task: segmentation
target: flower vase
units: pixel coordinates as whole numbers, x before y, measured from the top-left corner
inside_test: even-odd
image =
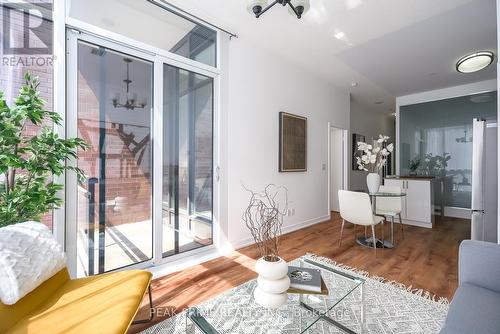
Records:
[[[287,302],[287,291],[290,286],[290,280],[288,276],[288,264],[281,258],[277,261],[269,261],[263,257],[257,260],[255,268],[257,273],[259,274],[257,281],[257,286],[254,291],[254,298],[256,303],[266,308],[273,309],[277,308],[283,305]]]
[[[367,180],[366,180],[369,193],[377,193],[379,190],[381,183],[381,176],[377,173],[369,173],[367,176]]]

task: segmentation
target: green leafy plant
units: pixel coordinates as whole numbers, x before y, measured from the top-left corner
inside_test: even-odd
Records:
[[[416,173],[416,172],[419,167],[421,163],[421,162],[420,158],[416,157],[415,158],[409,161],[409,168],[411,173]]]
[[[53,130],[53,126],[46,126],[50,123],[60,127],[62,120],[59,114],[44,109],[45,101],[41,98],[38,90],[39,82],[38,78],[26,73],[24,77],[25,81],[12,107],[7,105],[3,92],[0,92],[0,175],[4,176],[0,186],[0,227],[29,220],[38,220],[49,211],[60,206],[64,201],[58,196],[63,186],[53,181],[53,177],[62,175],[65,170],[75,171],[80,182],[85,178],[84,172],[77,167],[67,166],[66,160],[76,158],[78,147],[85,150],[87,146],[83,140],[78,138],[66,139],[60,138]],[[36,135],[27,137],[23,130],[30,123],[41,128]]]
[[[446,176],[446,169],[448,165],[448,161],[451,160],[451,155],[448,153],[444,153],[442,156],[438,155],[434,155],[430,153],[425,154],[422,168],[427,175],[438,176]]]

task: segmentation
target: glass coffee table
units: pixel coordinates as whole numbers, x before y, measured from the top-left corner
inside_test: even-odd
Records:
[[[333,266],[315,260],[309,257],[302,257],[289,264],[295,266],[320,269],[324,281],[328,289],[328,295],[306,294],[288,294],[288,300],[286,304],[275,310],[266,309],[256,304],[253,298],[253,291],[257,285],[256,280],[249,281],[231,291],[204,303],[199,307],[189,308],[186,313],[186,333],[225,334],[248,333],[299,333],[316,332],[315,328],[319,326],[334,326],[346,333],[362,333],[365,326],[364,305],[364,278],[353,276],[338,270]],[[341,306],[348,302],[349,307]]]

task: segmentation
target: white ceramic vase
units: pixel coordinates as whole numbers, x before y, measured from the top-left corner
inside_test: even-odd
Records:
[[[381,183],[381,176],[377,173],[369,173],[367,176],[367,185],[369,193],[377,193],[379,190]]]
[[[284,260],[280,258],[279,261],[273,262],[267,261],[263,258],[260,258],[256,263],[255,269],[259,275],[257,281],[257,286],[254,291],[254,297],[256,302],[263,307],[272,309],[277,308],[285,304],[287,300],[287,291],[290,285],[290,281],[288,275],[288,265]]]

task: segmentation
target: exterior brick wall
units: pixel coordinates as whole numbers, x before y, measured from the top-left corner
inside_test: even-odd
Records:
[[[127,145],[122,135],[129,135],[134,136],[134,142],[139,142],[146,136],[150,136],[150,129],[146,128],[114,123],[106,116],[105,123],[100,123],[99,98],[94,92],[80,72],[78,84],[78,136],[86,141],[91,147],[86,151],[78,151],[78,166],[84,170],[88,178],[100,178],[100,156],[99,143],[101,127],[105,138],[104,150],[105,154],[105,210],[105,220],[107,225],[116,225],[147,220],[151,220],[152,204],[152,193],[150,155],[150,141],[149,139],[138,153],[132,151],[137,147],[133,144]],[[79,196],[79,225],[83,228],[88,222],[88,199],[83,196]],[[99,182],[95,188],[95,197],[96,203],[100,203],[99,194]],[[96,206],[95,217],[95,224],[99,221],[98,205]],[[82,184],[81,189],[88,191],[88,184]]]
[[[40,81],[39,91],[41,96],[46,102],[46,110],[53,110],[53,69],[52,62],[49,55],[12,54],[4,52],[3,44],[6,34],[10,34],[11,45],[18,47],[24,45],[23,37],[24,27],[26,23],[22,15],[19,11],[7,10],[0,4],[0,38],[1,42],[0,51],[0,91],[3,92],[9,106],[12,106],[21,86],[24,84],[24,74],[28,72],[39,77]],[[28,137],[35,135],[41,129],[29,123],[25,126],[23,134]],[[42,218],[42,222],[52,229],[52,211]],[[9,15],[9,25],[10,31],[3,31],[5,15]],[[32,0],[28,3],[36,3],[51,4],[51,1]],[[42,32],[50,36],[52,33],[52,29],[46,29]],[[38,62],[33,60],[37,55],[41,60]],[[40,47],[39,43],[34,43],[33,47]],[[48,49],[52,49],[52,45],[48,45]],[[52,125],[48,122],[47,126]]]
[[[99,178],[99,130],[101,126],[105,128],[107,153],[106,162],[106,195],[105,202],[106,224],[115,225],[151,219],[152,203],[151,143],[149,139],[139,152],[133,152],[137,145],[127,144],[123,134],[131,134],[135,136],[134,141],[139,142],[150,134],[151,129],[147,128],[115,123],[107,117],[103,125],[99,123],[99,103],[98,98],[80,75],[78,88],[79,104],[78,136],[84,139],[90,146],[89,151],[79,152],[78,166],[85,171],[88,178],[94,177]],[[24,73],[28,71],[40,78],[39,90],[48,110],[53,110],[53,68],[51,63],[46,62],[41,66],[32,62],[24,64],[10,61],[12,56],[17,60],[22,60],[29,55],[18,54],[14,55],[5,54],[1,48],[0,53],[2,60],[0,64],[0,90],[4,92],[9,104],[11,104],[23,82]],[[212,176],[212,112],[202,112],[197,115],[195,145],[196,166],[195,171],[195,207],[198,212],[211,211],[212,205],[212,190],[211,179],[206,184],[205,179]],[[78,197],[78,221],[80,229],[86,230],[89,222],[88,189],[88,182],[79,186]],[[25,23],[22,14],[11,12],[10,21],[10,35],[16,45],[23,42],[23,31]],[[187,202],[188,172],[186,166],[179,166],[180,180],[181,184],[179,197]],[[29,137],[35,135],[40,129],[28,123],[23,134]],[[52,228],[52,212],[43,217],[43,223]],[[96,184],[95,204],[99,203],[99,184]],[[0,14],[0,30],[3,26],[3,10]],[[204,96],[198,103],[207,103],[208,96]],[[96,224],[98,221],[98,204],[95,208]],[[43,0],[32,0],[31,3],[48,3]],[[46,34],[52,34],[52,29],[46,29]],[[7,32],[1,31],[2,40]],[[169,175],[164,175],[166,184]],[[9,61],[4,61],[4,56]]]

